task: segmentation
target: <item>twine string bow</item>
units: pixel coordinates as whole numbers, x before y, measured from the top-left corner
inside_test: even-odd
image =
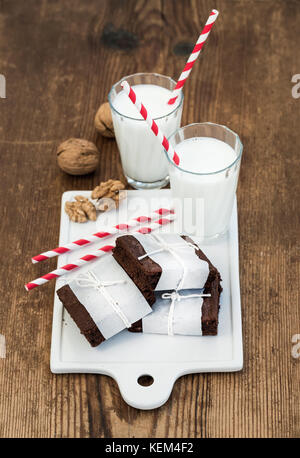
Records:
[[[176,248],[185,248],[189,247],[197,250],[198,248],[196,245],[190,242],[168,243],[163,240],[160,236],[152,234],[152,236],[158,244],[159,246],[158,248],[137,258],[138,260],[142,260],[148,256],[151,256],[158,253],[165,251],[169,252],[178,262],[182,268],[182,274],[176,288],[176,291],[182,288],[185,279],[186,273],[186,268],[185,264],[178,253],[176,252]]]
[[[167,300],[171,300],[171,303],[168,316],[168,335],[174,335],[173,325],[174,317],[175,305],[176,301],[180,301],[183,299],[193,298],[206,297],[211,297],[211,294],[196,293],[194,294],[184,295],[180,295],[178,291],[175,290],[170,293],[167,292],[162,294],[161,298]]]
[[[179,253],[176,252],[176,248],[185,248],[189,247],[196,250],[199,248],[194,243],[188,242],[168,243],[164,241],[161,237],[156,234],[152,236],[160,246],[157,249],[143,255],[138,258],[138,260],[141,260],[148,256],[151,256],[158,253],[165,251],[169,252],[178,262],[182,269],[182,273],[177,285],[174,291],[170,293],[166,293],[162,294],[161,298],[171,300],[171,303],[168,318],[168,335],[174,335],[173,328],[173,324],[175,304],[176,300],[180,301],[182,298],[195,297],[203,297],[203,294],[195,294],[187,296],[182,296],[177,292],[183,287],[187,271],[186,266],[181,257]]]
[[[128,329],[131,325],[126,316],[121,309],[118,304],[107,290],[107,286],[114,286],[114,285],[126,283],[126,280],[120,280],[104,281],[100,279],[96,276],[94,272],[89,271],[77,277],[76,280],[78,286],[85,288],[93,288],[98,291],[99,291],[116,313]]]

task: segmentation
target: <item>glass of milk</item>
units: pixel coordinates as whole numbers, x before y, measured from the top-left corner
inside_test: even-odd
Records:
[[[229,226],[237,185],[243,146],[238,135],[231,130],[224,126],[207,122],[193,124],[180,128],[171,135],[169,139],[180,159],[179,166],[176,166],[165,150],[168,161],[172,195],[177,213],[181,222],[181,230],[208,239],[216,237],[226,232]]]
[[[126,79],[141,100],[166,137],[170,136],[180,126],[183,104],[183,94],[181,93],[174,105],[168,105],[168,101],[171,97],[172,91],[176,84],[170,77],[152,73],[137,73],[123,78],[112,87],[108,97],[111,109],[115,135],[121,158],[123,170],[129,184],[136,189],[149,189],[160,188],[169,183],[168,162],[164,154],[164,149],[128,97],[122,89],[121,84]]]

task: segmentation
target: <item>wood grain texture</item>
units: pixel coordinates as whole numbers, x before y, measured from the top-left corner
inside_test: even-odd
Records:
[[[300,72],[300,48],[299,44],[300,0],[88,0],[26,0],[1,0],[0,5],[0,73],[5,75],[7,83],[7,99],[0,99],[1,206],[0,210],[1,292],[0,333],[6,337],[6,359],[0,359],[0,437],[300,437],[300,405],[299,392],[300,360],[291,357],[292,335],[300,332],[299,287],[299,201],[299,119],[300,99],[291,98],[292,75]],[[105,376],[73,374],[56,376],[50,373],[49,362],[54,284],[49,284],[27,295],[23,283],[43,273],[46,265],[30,265],[30,256],[57,245],[58,239],[61,193],[73,189],[91,189],[101,180],[123,176],[116,143],[97,136],[93,126],[94,115],[100,103],[104,101],[112,84],[124,75],[140,71],[152,71],[177,76],[210,11],[214,7],[220,10],[220,17],[185,88],[184,124],[206,120],[225,124],[240,134],[245,146],[238,191],[239,211],[240,259],[245,365],[241,373],[189,375],[177,381],[169,401],[158,410],[145,412],[132,409],[124,403],[114,381]],[[83,137],[97,142],[101,152],[101,168],[87,177],[70,177],[57,169],[54,151],[59,142],[72,136]],[[49,265],[54,268],[56,261],[52,260]]]

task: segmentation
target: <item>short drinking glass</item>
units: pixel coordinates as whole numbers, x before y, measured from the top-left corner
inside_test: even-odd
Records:
[[[123,78],[112,87],[108,97],[111,109],[115,135],[121,158],[123,170],[129,184],[137,189],[153,189],[165,186],[169,181],[167,160],[163,152],[163,148],[145,121],[122,89],[121,84],[125,79],[131,85],[143,103],[166,137],[180,126],[183,103],[183,94],[181,93],[174,105],[169,105],[168,101],[176,84],[170,77],[152,73],[138,73]]]
[[[194,222],[189,224],[195,228],[188,231],[204,238],[211,238],[216,237],[226,232],[229,226],[238,179],[243,146],[238,135],[226,127],[221,125],[206,122],[187,125],[174,132],[169,139],[180,159],[180,165],[176,165],[165,150],[168,161],[172,195],[177,212],[181,213],[182,227],[184,218],[189,218]]]

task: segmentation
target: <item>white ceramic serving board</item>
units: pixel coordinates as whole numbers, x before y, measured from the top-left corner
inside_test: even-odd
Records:
[[[212,372],[228,372],[241,370],[243,365],[242,333],[239,276],[237,207],[235,202],[230,228],[227,235],[216,241],[199,245],[221,272],[223,291],[221,298],[218,335],[201,337],[185,336],[171,336],[131,333],[126,330],[93,349],[80,332],[55,294],[51,352],[51,370],[55,373],[96,373],[111,376],[117,382],[122,396],[129,405],[141,409],[151,409],[159,407],[166,402],[170,395],[175,381],[183,375],[191,373]],[[78,194],[89,196],[91,192],[81,191],[71,191],[63,193],[60,233],[60,245],[70,242],[99,230],[106,224],[116,223],[116,212],[112,211],[100,215],[97,221],[82,224],[70,222],[68,217],[63,210],[65,202]],[[128,208],[131,217],[143,214],[149,210],[149,201],[155,199],[153,208],[170,205],[170,190],[159,190],[157,191],[128,191],[128,200],[121,205],[120,212]],[[58,257],[58,267],[63,265],[93,251],[100,246],[106,243],[104,239],[98,243]],[[149,386],[141,386],[137,381],[141,375],[151,375],[155,381]],[[77,274],[76,270],[56,282],[58,288]],[[177,231],[175,222],[169,227],[165,226],[163,230]],[[91,263],[80,270],[89,268]]]

